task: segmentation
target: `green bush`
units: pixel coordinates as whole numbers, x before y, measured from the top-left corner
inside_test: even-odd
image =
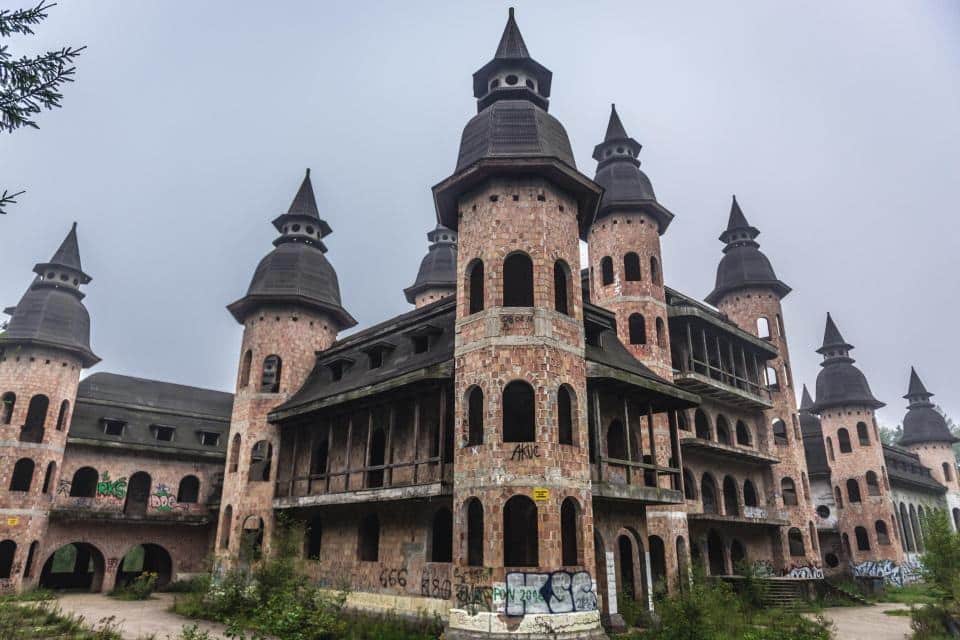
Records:
[[[109,595],[122,600],[145,600],[149,598],[156,589],[158,574],[154,572],[143,572],[131,581],[114,589]]]
[[[911,626],[914,640],[937,640],[954,637],[960,633],[960,533],[954,532],[946,513],[941,510],[933,510],[923,519],[925,551],[921,559],[923,576],[928,586],[928,598],[935,600],[923,606],[911,608]]]

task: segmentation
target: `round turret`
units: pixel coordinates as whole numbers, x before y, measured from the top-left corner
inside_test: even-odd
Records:
[[[816,400],[812,409],[818,413],[830,408],[853,406],[875,409],[886,405],[874,397],[865,376],[854,364],[854,359],[848,355],[853,346],[843,339],[829,313],[828,312],[823,345],[816,351],[825,357],[816,381]]]
[[[439,224],[435,229],[426,234],[431,243],[426,255],[421,262],[415,282],[404,290],[407,301],[419,307],[455,293],[456,287],[457,233]]]

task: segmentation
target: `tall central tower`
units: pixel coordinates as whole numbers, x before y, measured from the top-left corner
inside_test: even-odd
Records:
[[[433,188],[439,222],[459,234],[457,261],[457,316],[455,353],[456,435],[454,501],[456,544],[454,563],[466,572],[481,566],[494,595],[493,611],[474,615],[456,608],[451,612],[450,637],[473,637],[479,634],[536,634],[548,629],[565,629],[557,637],[600,637],[602,632],[596,607],[575,606],[573,597],[551,606],[547,599],[519,601],[510,594],[541,593],[546,575],[585,576],[595,566],[587,430],[587,406],[582,299],[577,274],[580,238],[585,237],[602,189],[577,170],[568,138],[562,124],[547,112],[553,74],[530,56],[511,11],[494,58],[472,76],[478,111],[464,129],[455,173]],[[555,593],[592,593],[589,583],[557,586]],[[518,625],[508,626],[503,614],[524,616]],[[568,614],[556,612],[569,601]]]

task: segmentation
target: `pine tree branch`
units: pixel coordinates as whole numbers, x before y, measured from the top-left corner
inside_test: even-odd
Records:
[[[29,9],[8,10],[10,9],[0,10],[0,37],[7,37],[16,33],[27,35],[34,33],[30,26],[37,24],[47,17],[46,11],[55,5],[55,3],[48,4],[43,0],[36,7]]]
[[[5,189],[0,195],[0,214],[6,214],[5,206],[17,203],[16,202],[16,198],[21,195],[25,193],[25,191],[21,191],[13,193],[9,193]]]

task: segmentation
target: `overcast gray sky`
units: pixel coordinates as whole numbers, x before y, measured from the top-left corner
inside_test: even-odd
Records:
[[[100,369],[232,391],[242,331],[223,307],[243,294],[258,260],[270,250],[275,233],[268,221],[287,208],[307,166],[311,168],[322,214],[335,231],[327,240],[347,309],[365,326],[408,309],[401,290],[412,282],[435,219],[429,188],[452,172],[462,127],[475,111],[470,74],[491,58],[505,22],[508,3],[418,2],[158,2],[65,0],[33,37],[8,41],[16,55],[64,45],[88,45],[60,110],[39,115],[39,128],[0,137],[0,188],[29,190],[0,222],[0,303],[14,305],[29,282],[33,263],[48,258],[76,219],[85,269],[95,278],[86,289]],[[960,390],[957,386],[960,243],[960,2],[517,2],[517,19],[532,55],[555,73],[551,111],[567,126],[581,170],[593,176],[592,148],[601,138],[614,101],[629,133],[644,145],[640,157],[661,202],[677,215],[663,240],[666,279],[671,286],[702,298],[712,287],[731,195],[735,192],[779,276],[795,289],[784,305],[796,381],[814,383],[826,311],[831,311],[878,397],[887,402],[880,421],[894,425],[902,418],[909,366],[914,364],[937,400],[960,420]]]

